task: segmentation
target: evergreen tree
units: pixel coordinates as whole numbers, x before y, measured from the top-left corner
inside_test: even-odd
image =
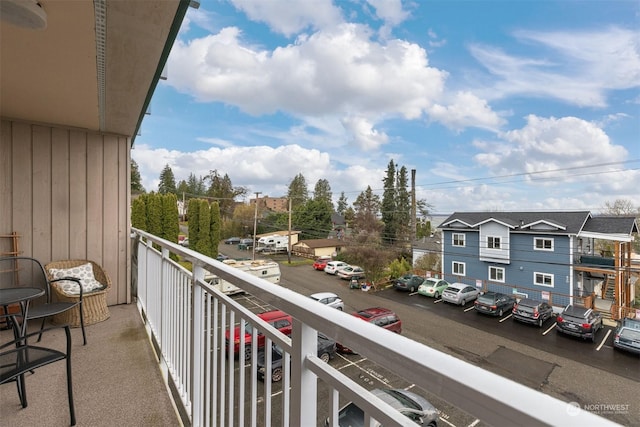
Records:
[[[292,221],[295,229],[301,231],[301,239],[310,239],[327,238],[332,228],[331,216],[332,210],[327,200],[309,200],[303,205],[299,205],[293,210],[292,217]]]
[[[290,183],[288,189],[287,198],[291,200],[291,207],[293,211],[297,206],[304,204],[308,199],[308,190],[305,177],[300,173],[294,177]]]
[[[396,210],[397,193],[396,190],[396,167],[392,159],[388,165],[386,175],[383,181],[384,190],[383,194],[381,210],[381,217],[384,227],[382,234],[383,241],[387,243],[393,243],[395,240],[397,232],[397,223],[395,218]]]
[[[347,198],[346,197],[344,192],[341,192],[341,194],[338,200],[337,204],[337,208],[336,210],[340,215],[345,216],[345,212],[348,206]]]
[[[132,208],[131,219],[132,227],[145,231],[147,228],[145,198],[143,197],[138,197],[132,200]]]
[[[368,186],[366,190],[359,195],[353,205],[355,213],[353,228],[358,232],[373,233],[379,232],[381,228],[381,224],[378,218],[381,204],[379,196],[374,194],[370,186]]]
[[[221,215],[222,219],[228,219],[232,218],[233,211],[235,207],[235,197],[247,195],[247,189],[243,187],[234,187],[228,175],[220,176],[217,170],[212,170],[208,176],[204,178],[205,181],[209,181],[209,187],[206,193],[208,197],[215,200],[219,203]]]
[[[213,255],[217,257],[218,251],[218,246],[220,242],[221,238],[221,234],[222,226],[221,219],[220,210],[218,202],[212,202],[210,205],[210,222],[211,250]]]
[[[176,194],[176,184],[174,175],[168,163],[163,169],[160,175],[160,182],[158,188],[158,194]]]
[[[188,220],[189,240],[189,244],[190,248],[196,248],[198,241],[200,220],[199,222],[200,203],[201,199],[196,199],[194,198],[189,200],[188,205],[187,212]]]
[[[314,188],[314,194],[313,201],[323,201],[327,203],[331,206],[331,210],[333,211],[333,207],[331,187],[327,179],[319,179],[316,184]]]
[[[206,200],[199,200],[198,235],[197,241],[195,247],[196,251],[210,257],[214,257],[217,256],[217,250],[215,256],[212,252],[211,225],[211,214],[209,205]],[[191,247],[191,240],[190,245]]]
[[[152,192],[145,195],[146,214],[147,222],[147,231],[155,236],[162,237],[163,233],[162,226],[162,204],[159,194]]]
[[[145,190],[143,186],[141,181],[141,177],[138,166],[135,160],[131,159],[131,172],[130,177],[131,181],[130,186],[131,193],[134,194],[145,193]]]
[[[393,221],[396,223],[394,227],[396,231],[393,242],[399,244],[405,245],[410,243],[412,237],[411,218],[411,197],[408,188],[408,172],[406,167],[402,166],[397,174],[395,212],[393,216]]]
[[[169,193],[161,196],[162,210],[162,237],[167,240],[173,242],[178,242],[179,228],[179,217],[177,205],[177,195]]]

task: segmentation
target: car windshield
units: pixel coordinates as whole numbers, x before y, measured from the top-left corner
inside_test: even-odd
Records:
[[[521,311],[529,313],[533,313],[534,311],[534,307],[523,305],[519,305],[518,308]]]
[[[421,410],[420,406],[415,402],[407,397],[403,394],[395,390],[384,390],[384,392],[392,396],[398,401],[400,402],[402,407],[407,408],[411,408],[417,410]]]
[[[631,340],[640,340],[640,330],[639,330],[624,328],[620,333],[620,337]]]
[[[437,280],[433,279],[426,279],[423,284],[430,287],[433,287],[437,285]]]
[[[494,296],[490,295],[489,296],[485,295],[482,295],[478,297],[478,302],[481,303],[492,304],[495,300]]]

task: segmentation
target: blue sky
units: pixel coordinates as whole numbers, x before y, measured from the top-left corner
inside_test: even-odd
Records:
[[[378,194],[382,194],[382,182],[389,160],[416,172],[416,197],[428,201],[435,215],[460,211],[513,210],[589,210],[598,214],[606,203],[625,198],[640,208],[640,1],[587,1],[375,0],[202,0],[199,9],[190,9],[168,60],[167,79],[159,83],[131,155],[138,164],[146,191],[156,190],[161,170],[168,164],[179,182],[191,173],[203,177],[213,170],[229,175],[233,184],[273,197],[284,196],[293,177],[302,172],[311,192],[318,179],[328,179],[335,199],[344,192],[350,204],[368,185]]]

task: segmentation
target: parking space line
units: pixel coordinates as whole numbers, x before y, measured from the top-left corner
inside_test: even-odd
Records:
[[[450,422],[442,416],[440,416],[439,419],[445,423],[452,427],[456,427],[455,425]]]
[[[481,420],[478,419],[474,420],[471,424],[470,423],[468,427],[473,427],[477,425],[480,421]]]
[[[606,334],[604,338],[596,349],[596,351],[599,351],[605,343],[611,333],[611,330],[609,329]]]
[[[442,299],[435,299],[433,302],[434,304],[439,303],[443,301]]]
[[[542,335],[546,335],[548,333],[553,329],[556,327],[556,323],[553,323],[551,327],[550,327],[542,333]]]
[[[506,320],[510,318],[511,316],[512,318],[512,313],[508,314],[510,315],[504,317],[499,320],[500,324],[501,323]]]
[[[472,306],[466,309],[464,309],[464,312],[467,312],[475,309],[475,308],[472,304]]]
[[[409,296],[418,295],[418,292],[412,292],[414,293],[409,293]]]

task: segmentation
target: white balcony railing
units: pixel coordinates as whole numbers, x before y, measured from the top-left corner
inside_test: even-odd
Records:
[[[133,272],[139,308],[147,323],[147,329],[158,350],[168,383],[178,397],[177,404],[187,416],[185,422],[194,426],[270,426],[273,412],[280,411],[283,426],[311,426],[328,417],[336,427],[339,397],[355,402],[365,413],[368,419],[374,419],[387,426],[416,425],[316,356],[317,331],[349,346],[379,365],[490,425],[616,425],[610,421],[578,408],[569,408],[567,403],[472,365],[466,362],[313,301],[293,291],[261,279],[183,247],[135,229],[135,243]],[[240,304],[204,282],[205,268],[264,302],[291,315],[294,319],[291,338],[282,334]],[[274,342],[285,350],[282,392],[277,398],[272,397],[270,381],[257,383],[257,332],[266,335],[266,349]],[[231,332],[230,342],[234,342],[233,329],[240,325],[239,342],[242,355],[246,346],[251,348],[252,363],[245,365],[242,358],[234,359],[233,346],[225,346],[225,331]],[[318,385],[321,381],[330,391],[329,413],[318,413]],[[170,259],[170,251],[193,263],[192,273]],[[245,343],[245,326],[251,324],[252,344]],[[266,367],[270,369],[270,352],[266,352]]]

